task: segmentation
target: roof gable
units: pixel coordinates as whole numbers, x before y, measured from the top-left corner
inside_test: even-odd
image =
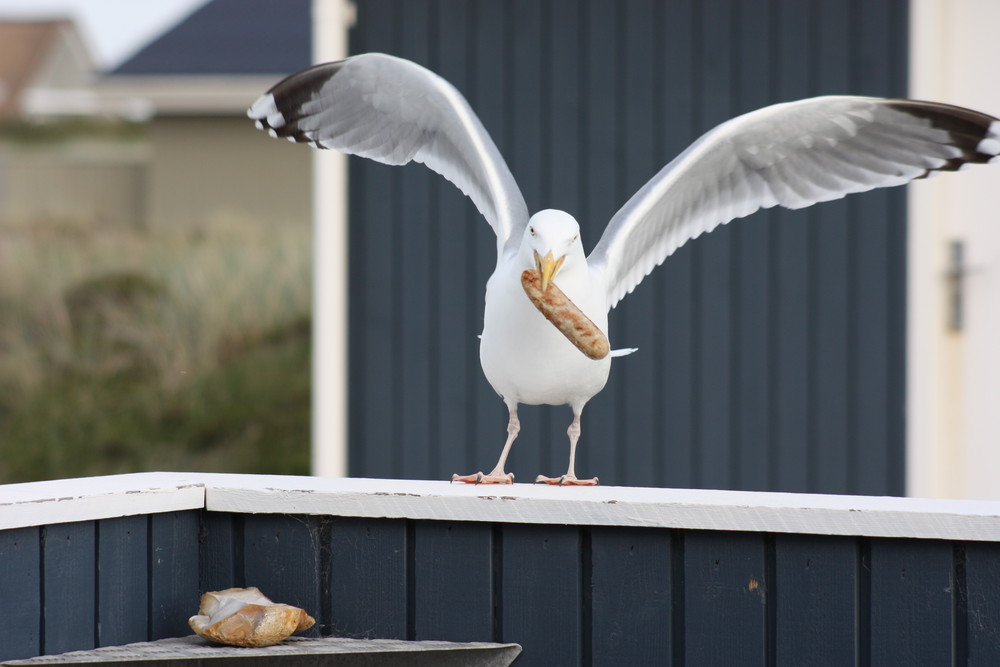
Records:
[[[311,0],[210,0],[171,30],[160,36],[113,70],[111,75],[187,75],[284,73],[299,70],[311,64]]]
[[[94,67],[86,47],[72,21],[65,19],[0,21],[0,118],[9,118],[25,112],[26,98],[38,88],[61,90],[84,87],[90,83]]]

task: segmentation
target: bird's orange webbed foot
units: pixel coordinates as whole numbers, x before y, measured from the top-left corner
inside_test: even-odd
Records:
[[[588,479],[579,479],[574,475],[565,475],[555,478],[540,475],[535,478],[535,483],[543,483],[551,485],[568,486],[595,486],[599,484],[599,479],[596,477]]]
[[[499,473],[493,472],[488,475],[478,471],[477,473],[469,475],[463,475],[453,474],[450,482],[461,482],[469,484],[513,484],[514,480],[514,473]]]

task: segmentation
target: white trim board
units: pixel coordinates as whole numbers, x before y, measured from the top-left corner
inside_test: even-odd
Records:
[[[205,504],[205,487],[194,475],[171,473],[137,473],[121,475],[58,480],[18,484],[0,485],[0,530],[30,526],[45,525],[203,508]]]
[[[540,485],[478,486],[429,481],[190,473],[141,473],[0,486],[0,529],[191,509],[248,513],[282,513],[356,517],[603,526],[624,526],[883,537],[899,537],[1000,542],[1000,501],[980,501],[621,487],[552,487]]]
[[[311,471],[316,476],[342,477],[347,475],[348,449],[348,399],[347,372],[349,324],[348,319],[348,190],[347,155],[334,150],[328,151],[312,150],[312,192],[314,235],[312,362],[313,391],[312,396]],[[350,0],[312,0],[313,32],[313,58],[316,63],[337,60],[348,56],[348,29],[354,25],[354,7]]]
[[[1000,423],[995,410],[1000,401],[1000,356],[996,343],[1000,319],[997,294],[1000,289],[1000,230],[996,202],[1000,170],[994,165],[913,183],[909,188],[906,400],[907,406],[906,492],[912,496],[925,496],[1000,499],[995,473],[1000,465]],[[910,98],[948,102],[1000,116],[1000,87],[992,84],[1000,57],[1000,40],[996,39],[996,27],[1000,21],[1000,2],[993,0],[910,0]],[[963,325],[957,332],[948,327],[952,288],[949,244],[960,240],[964,246],[961,278]]]

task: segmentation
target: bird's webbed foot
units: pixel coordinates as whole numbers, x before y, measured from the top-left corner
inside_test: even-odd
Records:
[[[579,479],[574,475],[569,474],[554,478],[538,475],[535,480],[535,483],[543,483],[551,485],[568,486],[595,486],[599,484],[599,479],[596,477],[588,479]]]
[[[469,484],[513,484],[514,480],[514,473],[506,473],[494,471],[489,474],[479,472],[469,475],[463,475],[453,474],[450,482],[461,482]]]

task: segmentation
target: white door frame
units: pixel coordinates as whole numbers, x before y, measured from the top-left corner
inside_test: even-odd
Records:
[[[907,445],[907,494],[913,496],[1000,499],[1000,399],[1000,226],[1000,168],[975,168],[960,175],[948,174],[909,186],[909,207]],[[1000,62],[1000,41],[995,30],[1000,23],[1000,3],[995,0],[911,0],[910,97],[957,104],[1000,116],[1000,87],[996,83]],[[950,330],[950,242],[963,241],[967,272],[962,276],[963,322],[961,331]]]
[[[312,356],[312,418],[311,473],[316,476],[345,477],[348,471],[348,310],[347,163],[345,156],[337,151],[313,150],[313,205],[314,235]],[[348,55],[348,32],[354,21],[354,5],[348,0],[312,0],[313,60],[318,63],[341,59]]]

